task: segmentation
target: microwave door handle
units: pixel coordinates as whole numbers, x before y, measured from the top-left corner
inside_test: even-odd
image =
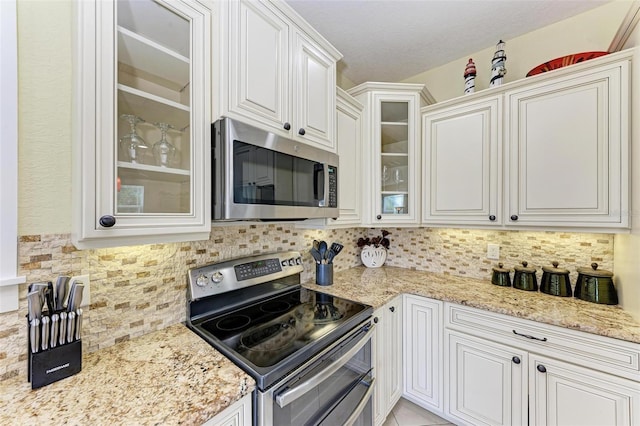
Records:
[[[325,380],[342,367],[361,349],[371,340],[371,337],[375,330],[375,326],[370,328],[358,344],[345,353],[320,372],[308,380],[276,396],[276,402],[280,408],[283,408],[302,396]]]
[[[368,388],[366,392],[363,396],[358,404],[353,411],[349,418],[344,422],[344,426],[352,426],[357,420],[369,401],[373,392],[376,379],[374,378],[369,379],[371,380],[363,381]]]
[[[313,180],[313,186],[314,200],[318,200],[318,207],[324,207],[328,201],[326,200],[328,191],[326,190],[328,183],[328,174],[326,170],[328,166],[324,164],[317,163],[314,165]],[[320,178],[322,174],[323,192],[321,195],[320,192],[320,185],[321,181]]]

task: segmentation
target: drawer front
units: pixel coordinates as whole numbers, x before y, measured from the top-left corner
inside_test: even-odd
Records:
[[[446,304],[445,327],[499,342],[504,343],[549,356],[561,360],[634,380],[640,382],[640,344],[633,343],[549,325],[453,304]]]

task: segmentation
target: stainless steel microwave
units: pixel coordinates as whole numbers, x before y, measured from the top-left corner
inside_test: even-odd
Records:
[[[338,155],[301,143],[294,141],[229,118],[223,118],[213,123],[212,160],[213,220],[284,220],[338,217]]]

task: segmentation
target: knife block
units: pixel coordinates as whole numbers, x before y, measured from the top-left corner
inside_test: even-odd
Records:
[[[32,353],[30,339],[27,339],[28,343],[28,379],[32,386],[32,389],[36,389],[76,374],[81,371],[82,363],[82,340],[79,339],[72,342],[42,351],[36,353]]]

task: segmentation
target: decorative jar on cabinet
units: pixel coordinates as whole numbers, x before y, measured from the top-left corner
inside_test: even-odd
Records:
[[[75,138],[74,143],[74,223],[73,242],[78,248],[207,239],[210,231],[210,202],[209,153],[211,113],[210,104],[210,51],[212,6],[208,1],[88,0],[75,3],[75,70],[76,91],[74,109]]]

